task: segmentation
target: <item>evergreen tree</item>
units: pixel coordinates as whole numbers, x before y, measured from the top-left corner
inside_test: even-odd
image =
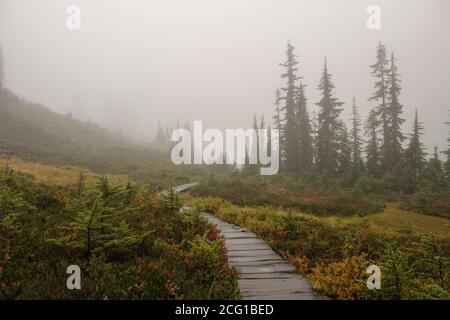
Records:
[[[304,90],[304,86],[301,82],[298,89],[297,106],[296,110],[298,138],[299,148],[299,168],[303,170],[310,168],[313,162],[313,150],[312,133],[311,124],[307,108],[307,101]]]
[[[313,152],[313,163],[316,164],[317,162],[317,154],[318,126],[318,116],[316,111],[314,109],[312,112],[311,122],[312,124],[312,132]]]
[[[409,145],[405,153],[406,157],[407,164],[410,171],[411,182],[414,189],[425,164],[425,157],[424,146],[421,140],[421,137],[423,133],[423,124],[419,122],[417,110],[416,109],[413,130],[413,131],[410,137]]]
[[[393,53],[391,56],[391,65],[389,71],[389,86],[388,90],[389,94],[389,101],[386,109],[386,113],[388,124],[386,136],[385,161],[386,168],[391,168],[402,161],[402,152],[403,154],[402,144],[404,137],[401,131],[401,125],[405,120],[401,118],[403,106],[399,103],[399,96],[401,89],[399,76],[395,62],[396,60]]]
[[[254,114],[253,119],[253,128],[256,132],[259,128],[257,121],[256,114]]]
[[[283,137],[281,140],[284,144],[282,148],[283,149],[286,166],[286,169],[291,172],[297,172],[299,167],[299,153],[300,155],[298,140],[296,114],[296,101],[295,101],[297,89],[295,85],[295,81],[299,79],[296,74],[297,69],[296,65],[298,64],[294,50],[294,48],[289,41],[286,52],[286,63],[279,64],[287,69],[282,75],[282,78],[286,79],[286,87],[281,89],[286,93],[283,97],[284,102],[284,106],[281,111],[284,111],[283,133]]]
[[[268,127],[267,140],[267,153],[270,157],[271,156],[271,152],[272,142],[271,143],[272,137],[271,126]]]
[[[283,120],[281,114],[282,109],[281,111],[280,101],[282,100],[280,88],[275,91],[275,103],[274,101],[275,107],[275,114],[273,117],[272,116],[274,129],[277,129],[279,132],[279,149],[280,159],[281,161],[281,157],[284,153],[282,147],[283,149],[284,144],[283,140],[282,140],[284,136],[282,129],[283,127],[283,123],[282,125]]]
[[[444,177],[444,173],[442,168],[442,164],[439,158],[437,146],[435,146],[434,153],[433,157],[429,160],[426,166],[421,175],[419,184],[420,190],[433,193],[439,193],[445,190],[446,182]]]
[[[373,108],[369,113],[365,125],[365,133],[368,138],[366,149],[366,155],[367,171],[369,175],[377,177],[380,173],[380,166],[381,162],[379,138],[377,129],[379,125],[379,122],[377,118],[377,113]]]
[[[282,123],[281,125],[282,120],[281,115],[281,106],[280,108],[281,93],[280,89],[276,89],[275,94],[275,100],[274,105],[275,103],[275,113],[273,117],[272,116],[273,122],[273,127],[281,131]]]
[[[5,235],[5,232],[13,237],[18,233],[22,233],[26,224],[31,218],[35,216],[36,208],[27,201],[27,192],[18,186],[20,183],[15,171],[7,165],[0,167],[0,234]],[[3,242],[5,238],[0,237]]]
[[[361,118],[358,112],[358,108],[356,104],[355,98],[353,96],[352,113],[351,119],[352,127],[350,132],[351,140],[351,144],[352,166],[352,177],[353,181],[357,180],[363,170],[362,149],[361,127],[362,123],[361,122]]]
[[[375,109],[376,115],[380,120],[381,129],[382,133],[382,140],[379,157],[380,157],[380,161],[384,164],[384,158],[388,144],[387,143],[388,120],[387,115],[388,85],[388,80],[389,62],[387,58],[386,47],[380,43],[378,43],[376,58],[377,60],[375,64],[370,66],[372,70],[371,75],[376,79],[374,85],[375,91],[368,101],[375,101],[379,103]]]
[[[129,207],[120,207],[120,209],[111,206],[105,205],[104,200],[101,195],[95,195],[95,193],[88,196],[90,197],[78,197],[72,200],[70,207],[72,213],[71,218],[63,229],[69,231],[60,237],[54,238],[49,241],[55,244],[66,248],[79,249],[83,250],[87,259],[89,259],[93,253],[107,253],[116,248],[123,250],[123,247],[136,244],[140,242],[146,237],[148,233],[139,234],[135,233],[126,221],[126,216],[137,208]],[[108,216],[108,220],[103,218]]]
[[[101,192],[101,196],[103,200],[105,205],[108,205],[109,200],[111,195],[111,191],[108,178],[106,176],[102,176],[104,177],[101,177],[99,183],[97,184],[98,186],[99,191]]]
[[[100,193],[100,197],[103,202],[103,207],[106,208],[112,207],[118,209],[119,209],[128,202],[124,200],[127,200],[128,190],[120,185],[113,186],[109,183],[109,179],[104,175],[97,184],[97,188]],[[101,225],[102,223],[103,225],[108,218],[107,209],[104,216],[99,217]],[[101,228],[101,232],[105,231]]]
[[[265,129],[266,124],[265,123],[264,115],[261,115],[259,128],[261,129]]]
[[[177,193],[172,185],[170,185],[170,187],[167,192],[163,193],[164,203],[164,208],[166,213],[169,214],[173,214],[177,212],[182,206],[181,201],[179,198],[178,193]]]
[[[315,105],[318,105],[320,109],[318,117],[318,129],[317,152],[317,168],[321,171],[327,174],[332,175],[336,174],[338,154],[338,134],[340,122],[339,120],[339,116],[342,110],[340,107],[344,104],[338,101],[334,96],[334,85],[332,82],[330,73],[328,71],[326,59],[325,60],[324,66],[320,84],[318,88],[321,93],[321,100]]]
[[[342,120],[339,125],[338,132],[338,171],[339,175],[346,177],[350,172],[351,167],[352,163],[352,152],[351,143],[346,125]]]
[[[77,195],[80,196],[81,196],[82,193],[84,188],[85,181],[85,177],[82,171],[80,171],[79,174],[79,176],[77,184]]]
[[[131,179],[132,178],[128,177],[128,181],[125,189],[126,191],[126,195],[125,199],[127,204],[131,204],[132,201],[136,193],[136,187],[131,183]]]

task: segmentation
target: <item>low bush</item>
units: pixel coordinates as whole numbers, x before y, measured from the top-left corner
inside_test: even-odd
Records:
[[[439,216],[450,218],[450,197],[448,194],[440,193],[422,192],[418,192],[410,198],[406,199],[402,202],[402,208],[415,211],[421,213]]]
[[[261,178],[252,176],[248,177],[243,177],[237,176],[216,178],[207,180],[191,191],[195,196],[208,197],[216,197],[224,199],[241,206],[255,206],[268,205],[276,207],[289,208],[300,210],[304,212],[319,215],[339,215],[343,216],[360,215],[364,215],[380,211],[384,208],[384,203],[377,198],[363,195],[356,196],[348,192],[324,191],[314,191],[303,188],[299,185],[291,181],[283,181],[280,183],[272,183]]]
[[[0,168],[0,299],[234,299],[239,297],[236,272],[228,265],[223,239],[219,237],[217,229],[196,213],[179,213],[156,193],[149,193],[144,185],[112,185],[105,179],[100,180],[97,186],[90,188],[85,187],[79,192],[78,186],[60,187],[37,184],[30,178],[7,168]],[[69,265],[78,265],[82,272],[81,290],[68,290],[66,286],[67,275],[66,270]]]

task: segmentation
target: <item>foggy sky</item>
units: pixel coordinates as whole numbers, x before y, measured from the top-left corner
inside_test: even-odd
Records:
[[[0,42],[4,48],[6,85],[10,90],[31,101],[41,103],[60,113],[72,112],[75,117],[95,121],[102,125],[143,141],[152,141],[158,121],[175,124],[176,120],[203,120],[206,127],[231,128],[251,126],[253,114],[264,114],[267,122],[273,115],[274,90],[283,85],[280,75],[283,71],[278,64],[285,61],[284,53],[288,39],[295,45],[299,60],[299,73],[307,85],[308,111],[319,109],[313,104],[319,100],[317,88],[325,55],[336,86],[336,96],[345,103],[343,117],[348,121],[352,97],[355,96],[364,119],[372,104],[366,101],[372,93],[374,80],[370,76],[369,66],[375,62],[375,50],[379,40],[397,55],[403,90],[400,97],[407,120],[402,130],[409,134],[415,107],[425,125],[425,142],[429,148],[438,143],[441,149],[446,149],[447,127],[444,122],[449,120],[450,98],[450,2],[446,0],[346,1],[242,0],[0,0]],[[66,29],[67,8],[71,3],[81,6],[82,29],[77,32]],[[372,4],[380,5],[382,11],[381,30],[368,30],[366,8]]]

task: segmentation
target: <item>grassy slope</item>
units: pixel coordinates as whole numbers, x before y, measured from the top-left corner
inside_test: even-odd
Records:
[[[371,215],[368,218],[371,227],[377,230],[381,230],[388,228],[395,230],[399,232],[408,231],[412,230],[421,233],[432,233],[439,236],[450,238],[450,219],[434,216],[427,215],[399,209],[397,204],[390,203],[384,212]]]
[[[355,226],[362,225],[366,226],[375,233],[384,234],[415,232],[423,234],[433,234],[439,237],[446,238],[450,238],[450,220],[445,218],[427,215],[404,210],[398,208],[398,204],[394,203],[388,203],[385,210],[381,212],[368,215],[363,217],[357,216],[346,217],[330,216],[319,217],[314,215],[296,212],[295,214],[299,216],[304,216],[324,222],[333,226],[342,226],[351,225]],[[279,211],[279,214],[287,214],[283,211]]]
[[[79,121],[67,116],[55,113],[38,104],[33,104],[19,98],[9,91],[3,91],[0,97],[0,155],[18,156],[30,160],[37,160],[49,164],[76,164],[98,172],[121,173],[130,172],[139,167],[149,166],[162,159],[162,155],[146,147],[134,144],[119,136],[115,135],[93,123]]]
[[[93,185],[101,176],[87,169],[71,165],[59,166],[53,166],[31,161],[26,161],[16,157],[5,159],[0,159],[0,166],[7,165],[13,169],[20,172],[33,176],[38,184],[39,183],[50,184],[65,187],[76,184],[78,181],[80,172],[82,172],[85,177],[87,186]],[[115,184],[120,184],[127,183],[129,177],[125,175],[107,175],[109,181]]]

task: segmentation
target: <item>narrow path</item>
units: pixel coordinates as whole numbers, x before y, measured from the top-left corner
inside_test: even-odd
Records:
[[[212,223],[216,225],[225,239],[225,243],[228,253],[228,260],[231,265],[240,272],[238,281],[242,297],[247,300],[323,300],[329,298],[314,291],[311,286],[308,280],[298,274],[294,266],[283,259],[270,248],[265,241],[261,240],[253,233],[244,228],[225,222],[214,216],[208,213],[201,214]],[[185,192],[199,183],[192,183],[174,187],[174,192]]]
[[[300,276],[294,266],[283,259],[270,248],[264,241],[260,239],[253,233],[243,228],[223,221],[208,213],[203,213],[203,216],[218,227],[225,239],[225,245],[228,251],[228,257],[229,263],[239,271],[239,285],[243,299],[252,300],[320,300],[329,298],[319,294],[313,290],[308,280]]]

